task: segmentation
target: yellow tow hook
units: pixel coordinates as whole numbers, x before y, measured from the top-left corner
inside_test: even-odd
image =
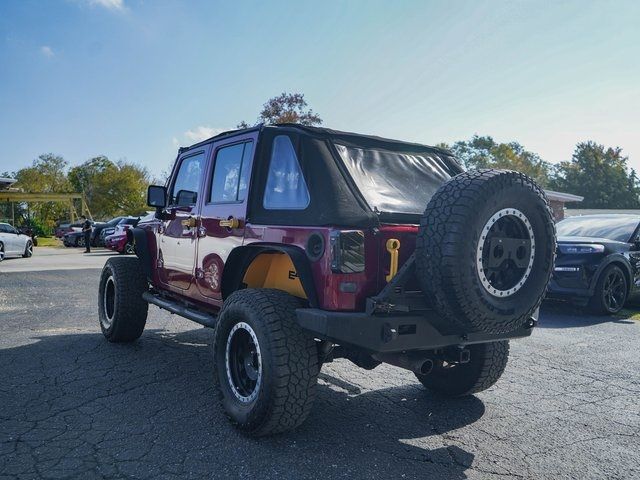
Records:
[[[390,282],[397,273],[398,269],[398,253],[400,246],[400,240],[391,238],[387,240],[386,244],[386,248],[390,255],[390,262],[389,273],[386,277],[386,281]]]

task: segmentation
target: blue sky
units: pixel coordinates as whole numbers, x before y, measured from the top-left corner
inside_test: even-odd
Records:
[[[623,149],[633,166],[640,170],[640,1],[399,1],[249,2],[106,0],[0,1],[0,171],[27,167],[40,153],[51,152],[62,155],[73,165],[99,154],[141,163],[156,175],[172,162],[178,144],[187,145],[214,131],[233,127],[241,120],[254,121],[263,102],[283,91],[301,91],[329,127],[432,144],[470,138],[474,133],[491,135],[500,141],[516,140],[552,163],[570,158],[576,142],[590,139]]]

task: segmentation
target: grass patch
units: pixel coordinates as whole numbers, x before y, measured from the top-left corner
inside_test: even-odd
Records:
[[[38,246],[51,247],[62,247],[63,245],[62,241],[54,237],[38,237],[37,242],[38,240]]]
[[[615,316],[617,317],[636,321],[640,321],[640,311],[636,308],[624,308]]]

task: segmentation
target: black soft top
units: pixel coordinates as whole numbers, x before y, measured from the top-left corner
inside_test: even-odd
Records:
[[[450,152],[436,147],[373,136],[335,130],[327,128],[305,126],[297,124],[280,124],[267,126],[262,125],[246,129],[228,131],[189,147],[181,149],[180,153],[211,142],[256,130],[260,132],[252,174],[247,219],[254,224],[302,226],[334,226],[360,228],[378,226],[381,222],[398,223],[419,223],[419,215],[412,215],[374,211],[365,200],[336,150],[335,143],[356,148],[383,150],[413,154],[426,154],[445,163],[455,172],[461,172],[462,168]],[[278,209],[264,209],[263,201],[273,139],[280,135],[285,135],[289,137],[295,149],[310,196],[310,204],[304,210]]]

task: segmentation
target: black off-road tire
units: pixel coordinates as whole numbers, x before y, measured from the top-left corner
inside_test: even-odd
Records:
[[[629,290],[626,276],[620,267],[616,265],[610,265],[604,269],[599,276],[594,291],[594,295],[590,298],[587,306],[590,313],[597,315],[612,315],[617,313],[623,308],[628,296],[628,292]],[[619,305],[615,308],[611,308],[605,299],[604,284],[607,278],[611,274],[617,274],[623,283],[622,290],[623,295]]]
[[[33,242],[30,240],[28,240],[25,247],[25,250],[22,256],[24,258],[28,258],[32,256],[33,250]]]
[[[441,330],[456,333],[479,331],[498,334],[513,331],[527,324],[544,297],[553,267],[556,247],[555,226],[549,206],[543,191],[531,178],[519,172],[489,169],[460,173],[438,189],[430,201],[422,218],[416,245],[416,262],[418,278],[427,299],[433,303],[441,318],[441,323],[437,325]],[[534,241],[526,257],[533,252],[533,259],[529,265],[530,271],[514,292],[501,297],[491,293],[480,277],[481,265],[478,265],[478,250],[484,238],[484,230],[492,219],[501,217],[507,211],[522,225],[525,232],[532,232]],[[517,217],[524,218],[529,224],[530,228]]]
[[[121,257],[107,259],[101,274],[98,299],[99,321],[103,335],[111,342],[117,343],[134,341],[140,337],[145,327],[148,311],[148,303],[142,298],[142,294],[148,290],[148,284],[138,258],[128,257]]]
[[[261,436],[275,434],[293,429],[303,423],[310,411],[315,397],[319,365],[315,340],[296,323],[295,309],[303,306],[301,300],[282,291],[269,289],[243,289],[235,292],[227,298],[220,314],[214,337],[214,355],[217,385],[220,393],[221,404],[232,423],[244,432],[252,436]],[[253,391],[256,397],[250,400],[252,395],[245,396],[245,401],[241,401],[234,392],[233,381],[227,362],[227,348],[232,330],[237,324],[249,326],[256,335],[261,357],[261,377]]]
[[[466,348],[471,350],[470,362],[462,364],[456,364],[448,366],[441,361],[435,363],[432,371],[426,375],[416,374],[417,379],[429,390],[439,395],[450,397],[458,397],[470,395],[488,389],[496,383],[504,371],[507,364],[509,352],[509,341],[504,341],[470,345]]]

